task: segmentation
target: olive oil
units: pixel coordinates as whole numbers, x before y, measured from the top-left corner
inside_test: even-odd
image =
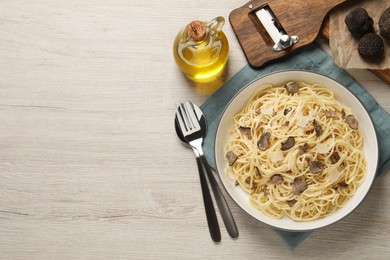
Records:
[[[209,22],[209,23],[197,21],[193,21],[182,29],[178,34],[174,41],[173,50],[175,60],[178,66],[187,77],[195,82],[202,83],[212,82],[219,78],[223,72],[228,58],[229,47],[227,39],[222,30],[225,21],[223,17],[218,17]]]

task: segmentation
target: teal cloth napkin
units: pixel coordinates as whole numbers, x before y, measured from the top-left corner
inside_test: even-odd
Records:
[[[371,116],[375,126],[379,142],[379,153],[380,157],[377,174],[377,176],[387,171],[390,167],[390,135],[390,116],[363,87],[362,87],[345,71],[334,64],[330,56],[315,44],[312,44],[284,60],[267,66],[260,70],[255,70],[247,65],[237,73],[225,84],[219,89],[202,104],[201,108],[205,115],[207,121],[208,129],[207,135],[204,142],[204,153],[211,167],[215,169],[214,148],[214,141],[217,127],[222,113],[228,103],[237,92],[249,83],[257,78],[269,73],[281,70],[292,69],[303,69],[319,73],[327,76],[339,82],[347,88],[359,98]],[[289,232],[276,230],[288,245],[292,249],[299,245],[303,240],[309,236],[312,232]]]

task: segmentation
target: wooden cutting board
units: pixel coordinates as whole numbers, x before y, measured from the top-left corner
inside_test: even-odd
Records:
[[[317,37],[320,34],[329,39],[329,20],[327,17],[328,12],[333,8],[345,2],[347,0],[328,0],[324,1],[302,0],[252,0],[244,5],[232,11],[229,16],[230,23],[244,53],[248,62],[253,68],[258,69],[270,62],[283,58],[287,56],[296,50],[305,46],[313,42]],[[256,16],[256,13],[265,6],[269,7],[277,19],[277,23],[281,25],[285,31],[289,36],[298,35],[299,41],[290,47],[281,51],[274,51],[272,47],[275,44],[263,25]],[[390,84],[390,70],[371,70],[372,72],[385,81]]]
[[[243,6],[232,11],[229,16],[229,21],[249,63],[253,68],[257,69],[272,61],[282,58],[296,50],[313,42],[319,34],[324,18],[331,9],[346,1],[344,0],[328,0],[324,1],[302,0],[252,0]],[[289,36],[299,36],[298,42],[288,48],[281,51],[274,51],[273,47],[275,43],[272,37],[272,35],[260,21],[257,15],[265,6],[271,9],[277,21],[273,23],[280,25]]]

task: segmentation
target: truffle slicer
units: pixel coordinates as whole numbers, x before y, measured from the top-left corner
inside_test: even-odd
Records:
[[[258,0],[253,0],[242,6],[232,11],[229,16],[230,23],[249,64],[256,69],[260,68],[270,62],[287,56],[296,50],[313,42],[320,32],[323,21],[328,12],[336,6],[347,0],[331,0],[323,1],[301,0],[270,0],[266,1]]]

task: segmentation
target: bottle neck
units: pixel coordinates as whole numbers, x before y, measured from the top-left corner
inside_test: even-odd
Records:
[[[185,30],[182,32],[181,39],[181,44],[183,48],[189,47],[196,48],[203,48],[209,45],[211,40],[211,36],[209,32],[206,32],[204,37],[201,39],[197,41],[196,41],[191,37],[188,35],[187,30]]]

